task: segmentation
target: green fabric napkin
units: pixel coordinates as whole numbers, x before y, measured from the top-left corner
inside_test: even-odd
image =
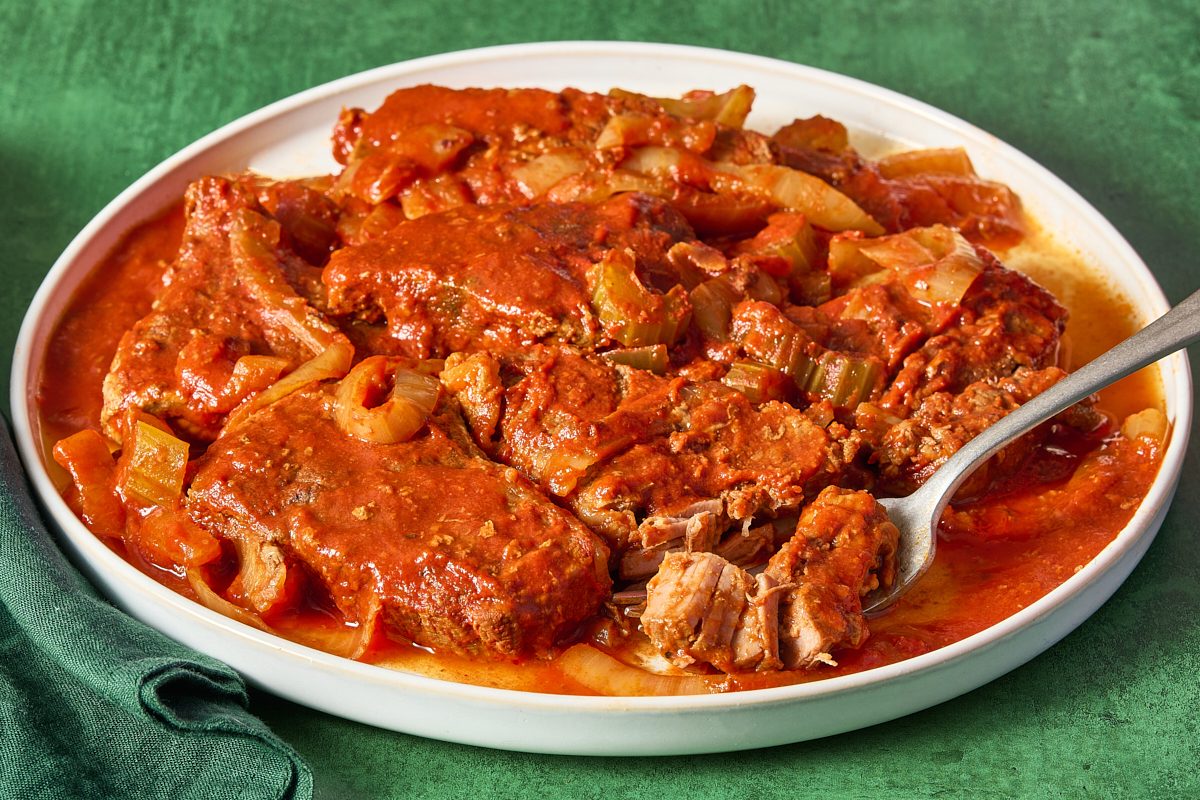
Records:
[[[191,651],[131,619],[101,599],[57,549],[36,510],[6,427],[0,424],[0,650],[0,798],[78,797],[83,798],[306,798],[312,795],[312,774],[295,752],[246,710],[247,694],[243,681],[229,666]]]

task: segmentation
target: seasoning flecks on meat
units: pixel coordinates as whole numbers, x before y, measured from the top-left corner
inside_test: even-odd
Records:
[[[644,271],[671,270],[664,255],[673,243],[692,234],[683,219],[664,202],[640,195],[624,195],[602,204],[542,204],[530,206],[464,207],[405,221],[381,237],[335,252],[323,274],[335,312],[372,321],[386,320],[386,346],[395,354],[419,358],[442,357],[457,351],[509,351],[551,339],[589,348],[600,330],[591,305],[587,272],[612,248],[630,248]]]
[[[422,645],[471,654],[516,657],[542,654],[597,610],[610,591],[606,546],[569,514],[558,508],[514,470],[489,462],[473,450],[452,401],[438,408],[423,432],[407,442],[373,444],[342,433],[333,418],[333,394],[330,386],[309,386],[257,412],[225,432],[201,459],[186,502],[194,520],[219,534],[272,543],[318,579],[348,620],[358,619],[360,597],[373,594],[380,598],[384,630]]]
[[[989,255],[991,263],[964,297],[959,320],[906,358],[900,370],[880,399],[879,406],[903,419],[926,397],[941,391],[957,393],[978,380],[1011,375],[1019,366],[1040,369],[1056,365],[1062,333],[1068,313],[1048,292],[1023,274],[1004,268]]]
[[[541,348],[527,357],[508,360],[500,370],[509,374],[496,439],[480,443],[494,457],[521,470],[565,501],[591,528],[605,537],[616,551],[661,546],[660,541],[647,545],[645,533],[660,529],[658,521],[685,520],[698,508],[709,515],[704,527],[720,519],[719,531],[761,513],[770,516],[799,508],[806,498],[841,476],[857,449],[857,438],[834,424],[825,429],[795,407],[778,401],[754,405],[745,396],[715,381],[695,382],[679,377],[663,377],[562,348]],[[469,418],[481,417],[464,387]]]

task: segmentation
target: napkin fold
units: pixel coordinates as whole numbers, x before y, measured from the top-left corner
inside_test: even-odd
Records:
[[[312,773],[296,753],[247,710],[247,691],[241,677],[225,664],[192,651],[137,622],[103,600],[57,549],[36,509],[6,425],[0,424],[0,797],[157,798],[311,798]]]

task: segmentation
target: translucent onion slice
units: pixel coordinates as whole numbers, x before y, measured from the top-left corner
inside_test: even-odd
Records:
[[[260,616],[237,605],[222,597],[209,586],[203,575],[201,569],[187,569],[186,575],[189,585],[195,593],[200,603],[211,610],[260,630],[271,632],[271,628],[264,622]]]
[[[379,444],[389,444],[406,441],[424,426],[438,399],[440,384],[435,377],[397,366],[395,360],[382,356],[374,356],[364,360],[354,367],[339,384],[334,398],[334,420],[342,432],[364,441]]]
[[[831,237],[828,247],[828,271],[832,284],[841,288],[858,286],[872,279],[871,277],[884,271],[883,265],[865,255],[861,250],[870,240],[863,239],[856,231]]]
[[[231,262],[239,282],[257,302],[263,310],[264,321],[282,328],[314,354],[321,352],[343,338],[341,334],[294,292],[284,279],[275,250],[280,238],[280,227],[278,223],[250,210],[240,209],[234,213],[230,228]]]
[[[374,639],[381,610],[381,603],[376,593],[372,591],[359,603],[359,618],[358,622],[329,627],[317,627],[303,624],[291,625],[282,622],[276,626],[276,632],[295,642],[342,657],[355,660],[361,659],[366,653]]]
[[[642,144],[648,141],[649,131],[654,122],[653,117],[640,114],[618,114],[611,116],[594,143],[595,149],[605,149]]]
[[[568,676],[601,695],[622,697],[629,696],[665,696],[707,694],[719,691],[720,678],[689,675],[659,675],[626,665],[617,660],[586,644],[576,644],[563,653],[558,660],[561,669]]]
[[[889,155],[876,163],[882,177],[894,179],[915,175],[936,173],[966,176],[972,176],[976,174],[970,158],[964,149],[960,147],[951,148],[934,148],[902,152]]]
[[[1121,434],[1132,441],[1140,437],[1148,438],[1161,445],[1165,442],[1169,425],[1165,415],[1157,408],[1148,408],[1141,411],[1128,415],[1122,423],[1121,428]]]
[[[247,355],[241,357],[236,361],[229,381],[222,392],[223,398],[227,404],[227,408],[237,404],[256,392],[263,391],[277,381],[290,364],[286,358],[266,355]]]
[[[690,93],[681,98],[665,98],[651,97],[620,89],[610,90],[610,96],[626,99],[649,99],[655,101],[668,113],[681,118],[697,120],[710,120],[730,127],[741,128],[751,109],[755,96],[754,89],[746,85],[740,85],[722,94],[700,91]]]
[[[430,178],[420,179],[403,191],[399,197],[402,213],[401,218],[413,219],[469,204],[472,200],[471,193],[465,184],[455,175],[450,172]],[[364,238],[390,229],[400,221],[391,215],[372,226],[367,224],[376,216],[380,209],[387,209],[387,205],[379,205],[368,217],[364,224]]]
[[[709,339],[716,342],[723,342],[728,339],[733,306],[741,299],[738,293],[725,279],[715,278],[702,283],[692,290],[689,297],[693,308],[693,317],[699,330]]]
[[[532,199],[540,197],[565,178],[583,172],[587,166],[586,161],[579,153],[571,151],[557,151],[542,155],[514,169],[512,175],[521,191],[527,198]]]
[[[860,254],[895,272],[913,298],[926,305],[958,306],[962,298],[984,268],[984,264],[973,246],[957,230],[942,225],[913,229],[905,233],[859,242]]]
[[[831,231],[860,230],[870,235],[880,235],[886,231],[878,223],[849,198],[816,176],[783,166],[756,164],[740,166],[730,164],[722,166],[750,186],[769,195],[772,200],[782,208],[802,212],[812,224]]]
[[[278,635],[295,642],[345,658],[358,659],[365,654],[374,637],[381,608],[379,598],[372,592],[364,603],[364,608],[357,623],[328,628],[314,626],[299,622],[294,624],[282,623],[278,626],[268,625],[260,615],[240,606],[221,596],[207,583],[202,570],[194,568],[186,571],[187,581],[200,603],[211,610],[260,630]]]
[[[689,160],[702,164],[707,163],[700,160],[680,149],[661,146],[646,146],[635,149],[621,163],[622,169],[646,175],[674,175]]]
[[[347,341],[338,341],[310,360],[305,362],[260,393],[246,401],[231,413],[221,435],[254,413],[267,407],[308,384],[324,380],[341,378],[350,368],[354,353],[354,347]]]

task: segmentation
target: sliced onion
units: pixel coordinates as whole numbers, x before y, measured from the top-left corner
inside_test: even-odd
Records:
[[[647,139],[649,129],[655,120],[651,117],[638,114],[618,114],[610,117],[604,128],[595,140],[594,147],[598,149],[606,149],[625,146],[631,146],[644,143]]]
[[[885,268],[876,261],[866,256],[862,251],[863,246],[872,240],[865,240],[857,232],[845,234],[840,234],[831,238],[828,247],[828,272],[833,283],[840,287],[852,287],[860,285],[872,275],[883,272]]]
[[[706,281],[693,289],[689,296],[696,325],[707,338],[713,341],[722,342],[728,339],[733,306],[740,300],[739,294],[728,281],[718,277]]]
[[[1165,441],[1169,424],[1165,416],[1158,408],[1147,408],[1126,417],[1121,426],[1121,434],[1131,441],[1141,437],[1149,438],[1161,445]]]
[[[586,161],[579,153],[571,151],[558,151],[542,155],[514,169],[512,175],[523,194],[530,199],[538,198],[567,177],[583,172],[587,166]]]
[[[200,603],[211,610],[265,632],[276,634],[295,642],[345,658],[358,659],[364,655],[373,640],[381,610],[381,604],[377,595],[372,591],[363,602],[359,622],[330,628],[315,626],[304,622],[286,623],[273,627],[265,622],[260,615],[244,608],[224,598],[209,586],[200,569],[193,568],[186,571],[187,580]]]
[[[574,202],[600,202],[616,194],[626,192],[641,192],[656,196],[668,196],[670,187],[661,180],[627,170],[618,169],[607,172],[586,172],[568,176],[553,186],[545,195],[545,199],[555,203]]]
[[[650,97],[625,90],[614,89],[609,92],[611,96],[627,99],[649,99],[656,102],[671,115],[687,119],[700,120],[710,120],[731,127],[740,128],[749,114],[755,95],[754,89],[743,84],[721,94],[705,91],[692,92],[681,98],[666,98]]]
[[[748,185],[769,195],[772,200],[782,208],[802,212],[812,224],[831,231],[860,230],[871,235],[884,234],[884,229],[852,200],[816,176],[783,166],[756,164],[741,166],[728,164],[721,167],[737,176]]]
[[[234,215],[230,230],[231,259],[233,268],[240,282],[263,310],[265,322],[283,328],[314,354],[321,352],[343,338],[335,328],[322,318],[300,297],[289,286],[283,276],[275,250],[280,238],[280,227],[278,223],[248,209],[239,209]]]
[[[707,694],[717,692],[722,679],[691,675],[659,675],[626,665],[617,660],[586,644],[576,644],[563,653],[558,660],[561,669],[566,675],[601,695],[622,697],[631,696],[665,696]]]
[[[863,255],[898,274],[910,294],[917,300],[927,305],[957,306],[976,278],[984,270],[984,264],[972,245],[957,230],[941,225],[913,229],[900,234],[862,242],[858,246]]]
[[[198,601],[211,610],[263,631],[271,632],[271,628],[264,622],[260,616],[241,607],[220,596],[210,587],[204,578],[200,569],[187,569],[186,575],[188,583],[197,596]]]
[[[972,176],[976,174],[971,161],[965,150],[959,146],[951,148],[934,148],[903,152],[890,155],[877,162],[880,173],[884,178],[893,179],[914,175],[935,173],[965,176]]]
[[[327,628],[301,624],[294,626],[281,625],[277,627],[276,632],[295,642],[345,658],[357,660],[364,656],[374,639],[381,610],[381,602],[377,594],[372,591],[360,603],[358,622]]]
[[[227,408],[237,404],[255,392],[263,391],[279,379],[289,365],[287,358],[265,355],[247,355],[241,357],[235,362],[231,377],[222,393]]]
[[[233,427],[235,422],[240,422],[252,414],[282,399],[297,390],[311,383],[331,379],[341,378],[350,368],[354,352],[353,346],[348,341],[338,341],[313,358],[307,361],[259,394],[245,402],[232,412],[226,425],[222,430],[222,436]]]
[[[344,433],[371,443],[390,444],[409,440],[423,426],[436,404],[441,386],[436,378],[413,370],[397,367],[394,361],[383,356],[373,356],[357,364],[339,384],[334,401],[334,420]],[[372,401],[386,392],[386,399],[376,406]]]
[[[650,175],[673,175],[690,156],[686,152],[676,148],[659,146],[646,146],[635,149],[621,164],[622,169],[638,173]]]

